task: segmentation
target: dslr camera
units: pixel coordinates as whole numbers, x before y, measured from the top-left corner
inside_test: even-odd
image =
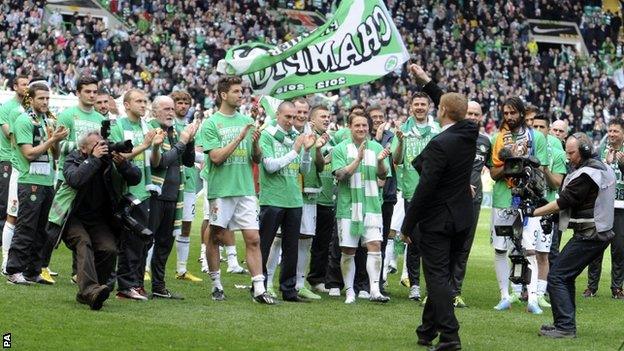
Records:
[[[108,151],[109,157],[113,152],[124,153],[131,153],[133,148],[133,144],[131,140],[122,141],[115,143],[109,140],[111,123],[110,120],[102,120],[101,125],[100,134],[105,141],[108,146]]]
[[[148,238],[152,236],[153,232],[140,223],[135,219],[131,216],[131,212],[134,207],[141,203],[134,196],[130,194],[125,194],[121,199],[117,207],[117,211],[113,214],[115,219],[119,222],[124,229],[130,231],[135,234],[139,236],[144,238]]]

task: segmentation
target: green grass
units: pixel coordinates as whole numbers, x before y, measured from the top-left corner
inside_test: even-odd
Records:
[[[101,311],[94,312],[74,301],[76,287],[70,283],[70,252],[63,247],[54,253],[51,267],[60,273],[57,285],[28,287],[0,284],[0,333],[11,332],[14,349],[131,350],[193,349],[218,350],[391,350],[425,349],[416,345],[414,330],[420,321],[422,307],[407,299],[408,290],[399,284],[399,274],[391,275],[389,289],[393,300],[385,305],[376,305],[360,299],[356,305],[345,305],[342,298],[324,297],[322,301],[305,304],[284,303],[272,307],[252,303],[247,290],[235,289],[234,284],[250,285],[249,276],[222,274],[228,301],[216,303],[209,298],[210,283],[206,274],[202,283],[179,282],[174,279],[175,253],[170,257],[167,273],[168,288],[186,296],[185,301],[162,301],[134,302],[109,299]],[[497,312],[492,309],[499,297],[493,266],[493,253],[489,243],[489,211],[483,210],[471,256],[463,295],[470,308],[457,310],[463,346],[467,350],[617,350],[624,341],[624,302],[610,299],[610,256],[606,255],[599,297],[587,300],[579,297],[586,284],[586,273],[577,280],[577,306],[578,340],[545,340],[536,336],[540,325],[552,322],[550,309],[540,316],[529,315],[517,305],[511,311]],[[196,261],[199,250],[199,224],[193,230],[190,271],[199,274],[199,267]],[[239,259],[244,251],[239,239]],[[197,225],[202,211],[198,205]]]

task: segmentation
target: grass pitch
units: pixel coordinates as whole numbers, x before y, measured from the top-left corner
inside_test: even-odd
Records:
[[[42,349],[47,350],[193,350],[426,350],[416,345],[414,330],[420,320],[422,309],[420,305],[407,299],[408,289],[399,285],[399,274],[389,275],[389,289],[392,299],[389,304],[379,305],[360,300],[354,305],[345,305],[343,299],[324,296],[321,301],[304,304],[281,303],[277,306],[266,306],[252,303],[247,289],[237,289],[234,285],[250,285],[250,277],[227,274],[222,266],[222,277],[228,299],[224,302],[213,302],[210,297],[209,276],[200,273],[198,263],[201,204],[198,204],[197,216],[192,235],[189,271],[204,278],[201,283],[175,281],[175,248],[168,262],[167,281],[169,289],[187,297],[182,301],[157,301],[140,302],[116,300],[113,295],[98,313],[75,301],[76,287],[70,283],[71,254],[64,246],[54,253],[51,268],[60,273],[55,286],[12,286],[1,282],[0,287],[0,333],[11,333],[12,348],[24,350]],[[523,306],[515,305],[511,311],[497,312],[491,308],[498,302],[499,296],[493,265],[493,252],[489,243],[489,210],[483,210],[468,267],[463,296],[470,308],[457,310],[463,347],[467,350],[624,350],[624,302],[610,299],[610,255],[606,253],[600,289],[596,298],[584,299],[580,296],[586,285],[586,273],[582,274],[577,281],[577,308],[578,340],[546,340],[536,335],[540,325],[553,322],[549,308],[540,317],[526,313]],[[242,240],[238,240],[239,260],[245,255]]]

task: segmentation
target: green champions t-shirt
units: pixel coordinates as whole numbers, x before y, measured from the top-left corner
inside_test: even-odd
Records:
[[[302,207],[303,203],[302,194],[302,185],[300,181],[300,175],[301,155],[300,153],[292,163],[273,173],[266,172],[263,162],[260,167],[260,188],[259,201],[260,205],[265,205],[286,208],[293,208]],[[287,154],[292,150],[292,146],[287,146],[280,142],[265,130],[261,133],[260,142],[263,158],[279,158]]]
[[[566,161],[566,155],[561,146],[561,142],[557,139],[552,140],[549,138],[547,138],[548,144],[549,165],[548,167],[551,173],[556,174],[560,174],[565,175],[567,171],[565,163]],[[558,189],[553,189],[549,187],[546,193],[546,199],[548,202],[555,201]],[[559,148],[556,146],[559,145]]]
[[[202,172],[202,178],[206,179],[208,184],[208,199],[243,196],[254,196],[255,194],[252,165],[252,159],[253,153],[252,148],[251,131],[247,134],[246,139],[240,143],[231,155],[219,166],[212,163],[208,154],[212,150],[224,147],[240,135],[245,126],[254,123],[253,119],[237,112],[230,116],[217,112],[203,123],[200,132],[205,156],[205,166]]]
[[[350,129],[345,127],[340,129],[336,131],[333,137],[333,142],[334,140],[335,145],[339,144],[343,141],[351,138],[351,133]]]
[[[118,118],[115,125],[111,126],[111,134],[110,138],[114,142],[118,142],[127,140],[131,140],[135,147],[143,143],[145,133],[151,128],[145,123],[131,121],[127,116],[122,118]],[[146,184],[151,184],[151,180],[145,175],[149,173],[147,169],[149,160],[145,161],[149,154],[150,153],[143,152],[134,157],[131,162],[141,170],[141,182],[134,186],[128,186],[125,190],[134,196],[140,201],[143,201],[150,197],[150,193],[146,188]]]
[[[351,217],[352,197],[349,179],[345,179],[337,182],[336,218],[343,218],[350,219]],[[354,160],[348,158],[347,146],[352,143],[350,140],[348,141],[343,141],[332,150],[332,173],[347,166]],[[374,151],[376,155],[383,151],[383,147],[377,142],[372,140],[368,142],[367,148]],[[362,172],[362,163],[359,164],[358,171]],[[386,158],[386,169],[389,169],[389,164]],[[382,201],[381,196],[379,201]]]
[[[77,141],[88,132],[93,130],[100,131],[101,127],[101,122],[106,119],[98,112],[94,109],[90,112],[86,112],[76,106],[65,110],[58,115],[58,124],[66,127],[69,131],[68,136],[60,142],[61,153],[59,158],[58,177],[59,180],[65,180],[62,174],[64,162],[67,154],[68,154],[76,148]]]
[[[404,167],[398,167],[396,171],[398,176],[401,181],[401,186],[403,198],[409,200],[413,195],[419,180],[419,174],[411,164],[414,158],[416,158],[423,150],[431,139],[438,134],[438,129],[430,125],[419,126],[414,123],[410,123],[406,122],[401,126],[401,130],[404,134],[403,143],[403,162],[399,163]],[[398,138],[394,137],[392,142],[391,149],[395,155],[399,143]]]
[[[25,111],[23,107],[19,106],[19,107],[9,112],[8,119],[9,131],[10,135],[14,135],[14,131],[15,121],[19,115],[23,114]],[[18,154],[20,153],[19,149],[15,143],[11,141],[9,152],[9,161],[15,166],[17,163]]]
[[[317,199],[317,203],[324,206],[333,206],[335,202],[335,179],[332,173],[331,168],[331,162],[325,164],[324,168],[318,174],[320,180],[321,190],[319,194]],[[332,152],[333,148],[328,141],[321,149],[321,153],[324,157],[328,155]]]
[[[24,184],[34,184],[44,186],[53,186],[54,182],[54,159],[51,150],[49,149],[32,162],[28,160],[21,151],[16,154],[16,165],[20,173],[17,183]],[[28,111],[19,115],[15,121],[13,131],[18,148],[26,144],[30,144],[35,147],[47,141],[48,137],[46,129],[47,119],[42,116],[33,117]]]
[[[184,174],[185,178],[184,187],[184,193],[195,193],[197,188],[197,183],[199,179],[199,170],[195,167],[184,167]],[[181,121],[176,118],[175,120],[176,130],[183,130],[187,125],[186,121]],[[197,143],[197,139],[196,142]]]
[[[10,118],[11,112],[21,107],[21,106],[16,96],[6,102],[0,106],[0,127],[6,124],[6,125],[11,126],[14,120]],[[10,161],[13,156],[12,147],[10,139],[4,134],[6,133],[0,131],[0,161]]]
[[[512,202],[512,197],[511,190],[509,187],[504,177],[495,182],[492,193],[493,195],[493,208],[507,208],[511,206]],[[547,142],[543,134],[532,129],[528,129],[532,136],[532,140],[531,155],[535,156],[543,166],[548,166],[549,162]],[[493,146],[496,145],[496,141],[498,133],[497,133],[492,136],[491,142]],[[518,140],[518,135],[512,134],[511,142],[516,143]],[[489,164],[492,164],[492,156],[490,156]]]
[[[608,151],[606,144],[608,143],[604,143],[601,147],[600,154],[600,158],[603,162],[612,168],[615,173],[616,179],[616,183],[615,200],[614,207],[620,209],[624,208],[624,181],[622,173],[619,168],[616,162],[608,164],[606,163],[606,159]],[[624,146],[622,146],[619,151],[624,153]]]

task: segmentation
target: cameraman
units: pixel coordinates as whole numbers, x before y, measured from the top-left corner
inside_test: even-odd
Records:
[[[493,136],[490,175],[495,182],[493,190],[492,233],[492,244],[495,250],[495,269],[501,295],[501,300],[493,309],[500,310],[506,310],[511,308],[511,304],[519,300],[522,287],[518,285],[514,285],[514,295],[509,294],[509,279],[510,267],[507,253],[512,244],[510,238],[496,235],[494,228],[495,219],[505,217],[507,211],[513,204],[513,198],[511,190],[515,184],[513,180],[504,176],[504,160],[509,157],[522,157],[533,156],[537,158],[542,166],[548,166],[547,142],[543,134],[532,129],[525,122],[525,108],[521,98],[513,97],[506,100],[502,105],[503,113],[503,123],[500,128],[500,132]],[[536,244],[542,240],[538,235],[543,235],[539,218],[528,219],[522,228],[522,247],[526,252],[527,259],[531,268],[531,281],[527,287],[528,295],[528,301],[527,312],[541,315],[542,311],[538,304],[537,289],[537,273]]]
[[[599,160],[592,159],[592,145],[590,140],[584,133],[576,133],[568,138],[566,144],[566,153],[573,170],[565,179],[558,199],[536,209],[528,208],[522,209],[526,216],[540,216],[559,212],[561,230],[563,231],[569,226],[573,231],[573,236],[561,251],[548,276],[548,289],[551,300],[554,324],[542,326],[538,335],[554,338],[576,338],[575,305],[575,279],[592,261],[601,255],[615,235],[613,231],[615,187],[615,172]]]
[[[77,260],[77,279],[79,290],[76,299],[79,303],[88,304],[92,310],[99,310],[109,295],[110,287],[106,285],[110,280],[115,267],[117,248],[115,231],[111,226],[115,206],[119,199],[119,192],[113,185],[113,173],[118,173],[128,185],[137,185],[141,180],[141,171],[124,157],[114,151],[110,156],[107,142],[102,138],[98,131],[89,131],[78,140],[78,149],[71,152],[66,158],[63,171],[66,185],[62,185],[55,198],[50,215],[51,220],[55,211],[66,205],[71,206],[63,213],[68,213],[63,225],[63,238],[68,247],[75,252]],[[61,201],[68,192],[75,198],[70,202]]]

